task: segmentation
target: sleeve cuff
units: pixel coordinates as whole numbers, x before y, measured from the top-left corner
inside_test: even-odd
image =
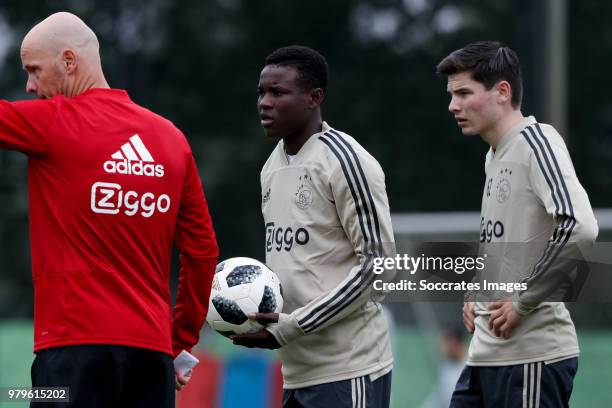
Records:
[[[278,323],[269,325],[266,328],[275,338],[282,347],[297,338],[304,335],[304,334],[298,323],[296,318],[292,315],[280,313]]]
[[[532,312],[535,308],[527,305],[521,301],[517,293],[513,298],[513,302],[512,302],[514,310],[519,314],[523,316],[524,316]]]
[[[192,349],[191,347],[177,343],[173,342],[172,350],[173,356],[173,358],[175,358],[184,350],[190,353],[191,353]]]

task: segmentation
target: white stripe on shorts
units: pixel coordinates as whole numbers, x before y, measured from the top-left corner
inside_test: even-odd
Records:
[[[541,380],[542,366],[542,362],[538,362],[537,364],[537,368],[536,387],[535,408],[539,408],[540,402],[540,396]]]
[[[523,408],[528,408],[527,403],[527,394],[528,374],[528,364],[524,364],[524,372],[523,391]]]

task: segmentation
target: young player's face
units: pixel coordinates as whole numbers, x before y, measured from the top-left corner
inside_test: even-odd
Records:
[[[21,53],[22,65],[28,76],[26,87],[26,92],[36,94],[38,98],[45,99],[50,98],[60,93],[64,82],[65,76],[60,67],[61,62],[59,58],[55,58],[45,51],[36,48],[22,47]]]
[[[470,72],[462,72],[448,77],[448,83],[447,90],[451,96],[451,101],[448,107],[449,111],[454,115],[455,119],[463,134],[468,135],[486,135],[489,130],[493,128],[499,119],[502,111],[498,102],[499,93],[495,85],[488,91],[483,84],[472,79]]]
[[[305,127],[312,114],[311,92],[305,89],[298,79],[299,72],[294,68],[289,66],[268,65],[261,71],[258,87],[258,100],[257,105],[261,121],[260,122],[268,136],[284,138],[295,134]]]

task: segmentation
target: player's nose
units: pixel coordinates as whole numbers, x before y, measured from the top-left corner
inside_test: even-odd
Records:
[[[258,106],[260,110],[272,107],[271,100],[269,93],[263,93],[258,100]]]
[[[28,79],[26,85],[26,92],[31,93],[36,93],[37,89],[36,83],[35,80],[32,79],[31,76],[28,76]]]
[[[453,113],[457,113],[460,109],[460,107],[455,98],[451,98],[451,100],[448,106],[448,108],[449,112]]]

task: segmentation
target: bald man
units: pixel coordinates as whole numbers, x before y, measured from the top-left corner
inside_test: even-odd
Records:
[[[34,93],[40,98],[50,98],[58,94],[73,98],[92,88],[110,88],[104,76],[101,65],[99,51],[99,44],[95,33],[81,20],[75,15],[63,11],[52,15],[34,27],[24,38],[21,48],[21,57],[24,68],[28,72],[27,92]]]
[[[83,21],[70,13],[56,13],[38,24],[24,38],[21,49],[21,59],[28,76],[26,90],[39,96],[37,100],[12,102],[0,101],[0,148],[20,151],[28,156],[29,199],[33,280],[35,296],[33,387],[69,387],[70,403],[58,402],[60,407],[174,407],[174,387],[180,389],[190,378],[174,374],[173,357],[183,350],[189,351],[197,342],[207,309],[209,292],[218,254],[217,244],[201,183],[189,145],[182,133],[167,120],[133,103],[125,91],[110,88],[103,74],[96,35]],[[179,286],[172,320],[169,285],[172,243],[180,252]]]

